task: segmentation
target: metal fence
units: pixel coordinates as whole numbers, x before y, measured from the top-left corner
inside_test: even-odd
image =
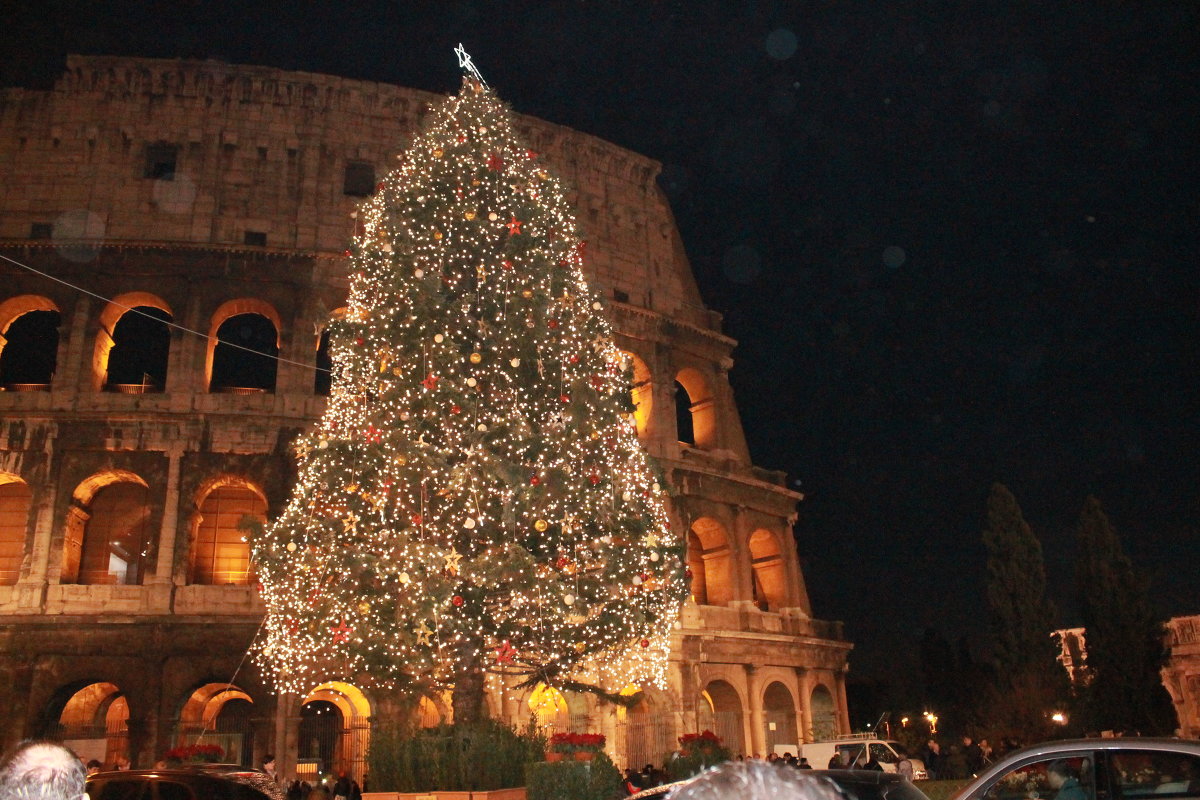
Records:
[[[676,749],[676,734],[672,714],[629,714],[625,720],[618,722],[616,730],[617,739],[616,746],[618,761],[623,760],[618,766],[631,768],[638,770],[647,764],[662,766],[671,752]]]
[[[62,742],[71,748],[85,761],[96,759],[106,766],[115,766],[119,760],[128,759],[129,750],[128,731],[125,720],[115,720],[103,725],[69,726],[59,725],[53,726],[47,733],[47,737]]]

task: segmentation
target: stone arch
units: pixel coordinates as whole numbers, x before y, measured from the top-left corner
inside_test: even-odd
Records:
[[[245,585],[251,581],[253,570],[250,560],[250,549],[245,531],[240,527],[245,516],[255,517],[265,525],[267,508],[265,493],[258,485],[240,476],[223,474],[209,479],[203,483],[196,493],[189,529],[188,582],[192,584],[213,585]]]
[[[690,441],[681,434],[678,438],[682,442],[700,449],[713,449],[717,443],[717,425],[715,401],[710,382],[697,368],[687,367],[679,371],[675,378],[677,396],[677,421],[680,426],[689,425],[692,435]],[[678,393],[681,388],[684,394]]]
[[[563,691],[539,682],[529,693],[525,703],[531,721],[543,729],[547,735],[567,731],[575,731],[583,727],[587,716],[586,701],[576,693]]]
[[[255,393],[261,391],[274,391],[277,368],[276,358],[282,345],[282,323],[279,314],[271,304],[256,298],[240,298],[224,302],[212,315],[207,344],[205,368],[205,380],[210,392],[243,393]],[[222,327],[240,317],[248,317],[247,322],[259,327],[253,318],[257,317],[273,326],[273,347],[264,341],[260,356],[245,352],[221,342],[218,337]],[[235,354],[253,360],[244,362],[249,365],[248,371],[258,370],[263,372],[259,380],[236,381],[243,376],[239,370],[229,377],[225,373],[233,369],[230,360]],[[244,382],[256,385],[240,386],[234,384]]]
[[[818,684],[811,690],[810,701],[810,706],[812,725],[812,740],[819,741],[833,738],[838,734],[837,715],[837,707],[834,693],[823,684]],[[813,765],[818,768],[823,765]]]
[[[121,294],[109,301],[99,315],[99,325],[93,350],[92,367],[93,389],[108,387],[126,393],[140,393],[142,385],[149,386],[149,382],[126,380],[132,376],[124,374],[135,365],[122,362],[118,364],[120,374],[113,376],[120,380],[115,381],[110,378],[110,366],[115,349],[119,360],[129,349],[131,336],[159,336],[152,354],[147,354],[144,372],[154,369],[161,373],[153,376],[162,382],[154,386],[159,392],[165,384],[169,343],[169,330],[164,322],[173,319],[173,313],[166,301],[154,294],[139,291]],[[155,309],[167,318],[158,325],[148,324],[145,330],[128,331],[129,324],[139,316],[128,317],[134,311],[146,311]],[[140,341],[135,347],[140,351],[145,343]]]
[[[347,682],[329,681],[314,687],[301,703],[300,730],[297,770],[299,777],[308,777],[300,767],[308,765],[315,766],[323,772],[345,773],[361,782],[365,774],[365,760],[369,745],[370,719],[372,715],[372,705],[361,689]]]
[[[55,693],[48,711],[53,723],[47,734],[69,746],[84,760],[96,759],[108,766],[115,766],[121,763],[128,764],[129,752],[128,732],[129,704],[124,692],[115,684],[107,681],[88,683],[81,682],[62,687]]]
[[[674,705],[664,693],[651,687],[644,688],[631,684],[622,689],[621,695],[643,694],[639,703],[629,708],[618,708],[617,713],[621,744],[620,753],[626,766],[636,770],[648,763],[658,766],[664,764],[675,747]]]
[[[51,299],[39,295],[20,295],[0,302],[0,384],[9,390],[48,390],[56,368],[58,341],[57,329],[61,321],[61,310]],[[51,327],[55,330],[52,343],[46,329]]]
[[[13,585],[19,580],[28,538],[32,491],[28,484],[17,475],[0,471],[0,586]]]
[[[635,409],[633,414],[638,436],[644,439],[647,434],[652,417],[654,389],[650,369],[644,360],[634,353],[622,350],[621,354],[632,368],[632,375],[631,398]]]
[[[711,730],[719,736],[724,745],[736,755],[746,753],[746,746],[744,736],[744,705],[743,700],[734,685],[724,679],[717,679],[709,682],[701,693],[701,702],[699,706],[699,721],[701,729]]]
[[[687,563],[692,575],[692,595],[698,605],[728,605],[735,597],[733,566],[734,559],[730,538],[724,526],[718,521],[710,517],[701,517],[694,521],[689,529],[687,537]]]
[[[764,740],[768,754],[775,751],[775,745],[789,746],[793,755],[798,755],[799,736],[795,703],[792,691],[782,682],[777,680],[769,683],[764,690],[762,703],[764,728]]]
[[[748,544],[750,559],[753,594],[756,605],[763,611],[777,611],[787,605],[788,591],[788,580],[779,540],[775,533],[763,527],[754,531],[749,537]]]
[[[177,727],[173,738],[176,745],[200,742],[219,745],[224,752],[223,760],[250,766],[253,760],[253,724],[251,717],[254,700],[246,691],[229,682],[210,682],[196,688],[183,702],[179,710]]]
[[[123,470],[109,470],[94,475],[80,483],[73,493],[71,506],[68,510],[64,540],[61,579],[62,583],[105,584],[140,584],[149,566],[148,550],[153,541],[149,523],[150,511],[148,484],[139,475]]]

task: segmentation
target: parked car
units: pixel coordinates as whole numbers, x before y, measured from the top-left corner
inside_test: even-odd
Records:
[[[930,800],[927,796],[906,778],[898,774],[869,770],[814,770],[802,770],[803,775],[826,778],[835,784],[841,791],[846,800]],[[672,789],[694,779],[690,778],[650,789],[630,796],[627,800],[664,800]],[[778,769],[793,769],[781,765]]]
[[[282,794],[272,778],[264,772],[236,765],[203,764],[192,768],[179,768],[109,771],[95,773],[87,778],[87,792],[90,800],[282,800]]]
[[[988,768],[955,794],[954,800],[1137,800],[1141,798],[1160,800],[1200,798],[1200,741],[1147,738],[1091,738],[1049,742],[1013,752]]]

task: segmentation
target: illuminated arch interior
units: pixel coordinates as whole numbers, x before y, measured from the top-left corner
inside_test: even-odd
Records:
[[[82,755],[100,760],[107,765],[112,765],[127,757],[128,737],[127,724],[129,716],[128,702],[117,685],[107,682],[97,682],[86,686],[73,693],[64,705],[58,719],[59,729],[58,734],[63,741]]]
[[[140,476],[124,470],[109,470],[89,477],[78,485],[72,495],[73,503],[68,512],[64,538],[61,580],[67,583],[136,584],[141,582],[147,566],[147,553],[150,544],[148,486]]]
[[[707,685],[702,693],[703,702],[700,707],[700,729],[710,729],[719,736],[725,746],[736,755],[745,753],[744,744],[742,702],[734,687],[724,680],[714,680]]]
[[[634,418],[639,437],[645,437],[650,422],[653,408],[653,390],[652,377],[649,369],[645,362],[635,354],[627,351],[622,351],[622,355],[627,358],[632,369],[632,400],[635,407]]]
[[[24,554],[32,494],[30,487],[17,476],[10,473],[0,472],[0,585],[14,585],[18,581]]]
[[[253,699],[246,692],[235,686],[225,683],[210,683],[196,689],[185,702],[180,712],[180,723],[185,726],[200,726],[206,729],[215,728],[215,721],[224,705],[228,702],[235,699],[253,703]]]
[[[712,518],[703,517],[693,522],[688,534],[687,564],[692,574],[692,594],[696,603],[703,605],[726,605],[734,599],[731,564],[732,554],[729,538],[724,527]]]
[[[192,584],[224,585],[249,583],[252,575],[249,547],[245,531],[240,527],[243,519],[248,516],[265,523],[267,506],[265,496],[259,488],[245,479],[233,476],[223,476],[206,483],[201,489],[200,500],[194,517],[189,580]]]
[[[359,688],[346,682],[333,681],[319,684],[307,695],[302,704],[301,734],[303,739],[308,731],[310,741],[302,741],[300,755],[320,759],[325,770],[338,774],[342,772],[361,781],[364,777],[366,756],[370,743],[370,719],[372,711],[370,701]],[[340,719],[336,720],[320,717],[322,710],[333,710]],[[320,776],[308,776],[298,767],[298,775],[303,778]],[[318,712],[316,718],[309,712],[314,710]]]
[[[530,694],[528,701],[528,707],[532,717],[539,726],[561,731],[569,730],[570,724],[570,708],[566,698],[558,689],[539,683]]]
[[[148,292],[129,292],[117,296],[107,303],[99,316],[99,325],[93,350],[92,369],[94,389],[98,389],[109,382],[109,364],[112,351],[117,341],[116,333],[118,325],[126,314],[130,313],[130,309],[156,309],[166,315],[167,319],[174,318],[170,306],[161,298]]]
[[[682,435],[679,439],[700,449],[712,449],[716,444],[716,422],[715,403],[709,382],[701,372],[694,368],[685,368],[676,375],[675,382],[685,390],[688,402],[687,410],[690,415],[692,434],[692,441],[685,441]]]
[[[774,533],[765,529],[758,529],[749,537],[749,545],[755,602],[762,611],[776,611],[787,605],[787,578],[778,539]]]
[[[345,717],[369,718],[372,712],[370,703],[366,696],[357,686],[344,682],[332,681],[321,684],[313,689],[302,702],[325,701],[337,706]]]
[[[792,693],[782,682],[774,681],[767,686],[763,698],[764,720],[764,737],[770,752],[776,744],[785,745],[796,745],[799,741],[795,706]]]

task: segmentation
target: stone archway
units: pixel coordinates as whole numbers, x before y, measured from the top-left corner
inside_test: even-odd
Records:
[[[125,695],[117,685],[109,682],[95,682],[78,688],[68,696],[57,714],[57,722],[48,733],[48,738],[60,740],[78,754],[83,761],[97,760],[107,767],[128,766],[129,752],[128,720],[129,708]]]
[[[315,687],[303,700],[300,711],[298,747],[296,769],[297,777],[307,780],[329,771],[338,776],[342,773],[361,782],[366,773],[366,757],[370,740],[370,721],[372,710],[370,702],[359,688],[346,682],[330,681]]]
[[[711,730],[719,736],[722,742],[735,755],[746,754],[746,745],[744,735],[744,717],[742,700],[732,685],[724,680],[714,680],[708,684],[702,694],[699,712],[701,730]]]
[[[687,537],[687,564],[692,576],[692,594],[696,603],[702,605],[728,605],[735,597],[733,574],[733,552],[729,535],[721,523],[711,517],[701,517],[691,524]]]
[[[838,732],[836,703],[833,695],[828,688],[823,685],[818,685],[812,690],[810,702],[812,725],[812,735],[814,740],[820,741],[834,738]],[[812,765],[817,768],[825,765]]]
[[[617,719],[619,735],[619,754],[624,760],[624,765],[637,771],[649,763],[659,767],[663,766],[676,745],[676,735],[671,702],[656,690],[643,690],[635,685],[628,685],[621,691],[622,695],[633,695],[641,691],[642,697],[639,703],[629,708],[618,708]]]
[[[250,695],[235,685],[224,683],[208,683],[196,689],[187,699],[180,710],[177,727],[172,738],[175,746],[194,743],[215,744],[222,748],[224,760],[253,767],[253,743],[254,739],[253,700]]]
[[[767,753],[776,752],[776,746],[786,747],[793,755],[798,755],[799,736],[793,695],[786,685],[779,681],[774,681],[767,686],[763,696],[763,707],[764,741],[766,745]]]

